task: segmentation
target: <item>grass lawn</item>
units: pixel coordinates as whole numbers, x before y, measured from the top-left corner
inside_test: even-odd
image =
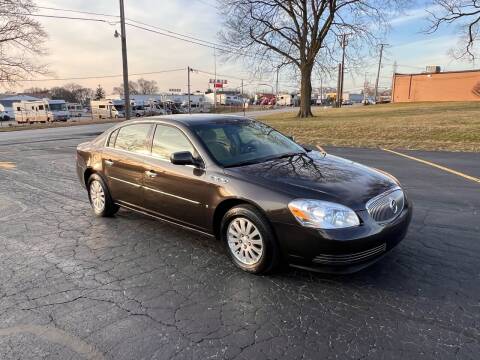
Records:
[[[332,109],[314,108],[315,117],[308,119],[299,119],[295,117],[295,113],[284,113],[259,117],[258,119],[267,123],[286,134],[293,135],[300,142],[315,145],[329,145],[353,147],[380,147],[402,149],[442,150],[455,151],[471,151],[480,152],[480,102],[451,102],[447,103],[422,103],[388,104],[371,106],[345,107],[338,109]]]

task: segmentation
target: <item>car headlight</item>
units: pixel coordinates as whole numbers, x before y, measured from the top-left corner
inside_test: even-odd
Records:
[[[357,226],[360,224],[359,218],[353,210],[340,204],[319,200],[301,199],[297,199],[292,201],[288,204],[288,208],[300,224],[306,227],[325,229],[336,229]]]

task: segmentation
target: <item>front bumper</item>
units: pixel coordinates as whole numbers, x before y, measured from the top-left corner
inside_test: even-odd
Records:
[[[361,219],[361,225],[356,227],[332,230],[322,230],[307,228],[295,223],[274,223],[274,228],[281,248],[288,262],[293,266],[328,273],[352,273],[360,270],[376,262],[397,245],[406,235],[412,215],[412,205],[407,201],[400,215],[388,224],[380,225],[373,220],[366,210],[356,212]]]

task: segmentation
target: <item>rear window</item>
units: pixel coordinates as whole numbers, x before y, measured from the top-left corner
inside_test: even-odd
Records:
[[[150,154],[147,150],[146,142],[151,126],[150,124],[136,124],[125,126],[119,129],[116,138],[114,147],[117,149],[138,153],[145,154]]]

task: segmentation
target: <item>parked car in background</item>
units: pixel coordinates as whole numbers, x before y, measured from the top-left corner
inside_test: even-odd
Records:
[[[180,115],[127,121],[117,125],[90,142],[77,146],[77,171],[80,182],[87,190],[94,213],[100,216],[113,216],[121,206],[219,239],[224,243],[233,263],[246,272],[265,273],[271,271],[282,261],[301,267],[327,272],[342,273],[358,271],[378,260],[400,242],[406,234],[412,214],[411,204],[397,179],[387,173],[334,156],[305,148],[263,123],[237,116],[211,115]]]
[[[141,117],[146,115],[146,113],[145,109],[143,105],[132,105],[131,110],[131,116],[137,117]]]
[[[11,119],[9,115],[4,111],[0,111],[0,121],[10,121]]]

